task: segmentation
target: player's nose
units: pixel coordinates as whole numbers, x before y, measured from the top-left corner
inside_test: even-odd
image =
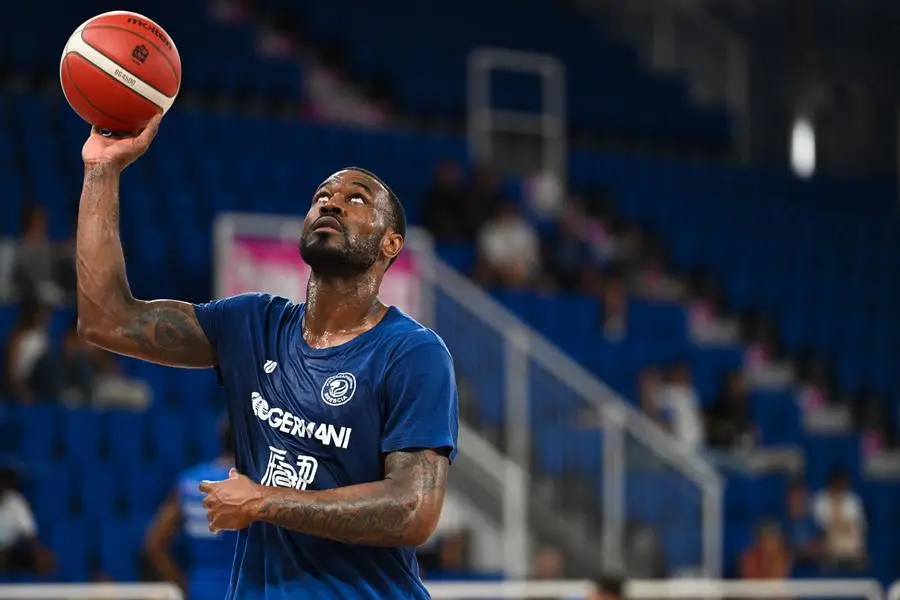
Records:
[[[343,211],[340,201],[341,200],[335,201],[336,194],[320,205],[320,216],[333,216],[337,217],[341,215]]]

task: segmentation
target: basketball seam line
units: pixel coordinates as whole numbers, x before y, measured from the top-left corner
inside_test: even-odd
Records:
[[[127,89],[157,106],[165,113],[174,102],[175,96],[169,96],[163,93],[124,67],[100,52],[81,38],[79,34],[73,35],[66,47],[66,54],[73,53],[80,56],[99,71],[105,73]],[[135,81],[135,85],[130,85],[116,77],[111,69],[119,69],[122,73],[126,74]],[[92,52],[95,56],[89,56]]]
[[[90,59],[77,51],[71,51],[67,54],[72,54],[80,57],[86,61],[90,65],[96,67],[98,72],[111,79],[121,86],[133,92],[138,96],[161,110],[165,109],[157,103],[147,97],[106,71],[89,60]],[[70,73],[70,78],[74,84],[74,79]]]
[[[88,104],[99,113],[107,117],[123,123],[128,123],[128,121],[111,114],[94,104],[90,99],[80,88],[75,81],[71,71],[71,68],[68,62],[64,62],[64,68],[65,68],[70,82],[73,88],[81,97]],[[116,81],[121,85],[125,85],[101,69],[97,69],[108,77]],[[85,58],[76,52],[71,53]],[[153,103],[148,98],[147,101]],[[91,65],[90,61],[86,61]]]
[[[173,62],[165,52],[160,50],[160,48],[157,44],[134,31],[117,25],[91,25],[81,30],[79,36],[83,42],[115,63],[115,59],[102,50],[91,45],[84,37],[85,30],[94,29],[110,29],[124,31],[137,37],[149,45],[165,59],[171,69],[174,76],[178,79],[178,73]],[[176,87],[175,93],[177,96],[180,86],[180,81],[178,81]]]

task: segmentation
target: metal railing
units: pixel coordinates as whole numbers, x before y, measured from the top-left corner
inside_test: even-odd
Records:
[[[553,56],[496,48],[479,48],[469,53],[467,64],[467,136],[474,159],[508,171],[518,171],[529,174],[540,173],[554,177],[561,190],[565,188],[567,172],[566,158],[567,154],[565,68],[561,61]],[[512,72],[540,77],[540,112],[527,112],[499,108],[494,105],[491,92],[491,76],[496,72]],[[505,141],[503,136],[514,136]]]
[[[549,541],[566,551],[574,575],[590,576],[601,566],[644,576],[642,557],[630,547],[635,536],[656,536],[660,553],[665,540],[675,540],[678,546],[664,550],[670,562],[672,551],[681,557],[679,566],[711,578],[720,575],[722,484],[716,472],[700,457],[683,447],[574,361],[470,281],[435,258],[428,234],[412,227],[406,237],[414,268],[389,271],[381,288],[390,303],[389,291],[408,287],[389,285],[387,279],[414,277],[418,294],[399,296],[411,302],[405,308],[440,334],[453,354],[460,383],[462,422],[458,466],[453,477],[486,512],[496,515],[504,533],[504,570],[511,579],[526,576],[531,538]],[[295,259],[296,241],[303,219],[288,216],[229,214],[219,216],[215,228],[217,296],[252,290],[279,293],[295,300],[303,299],[307,268]],[[247,240],[268,242],[266,248],[283,248],[285,256],[254,258]],[[579,326],[561,322],[562,330]],[[249,271],[250,278],[233,277]]]
[[[507,493],[517,514],[503,519],[509,527],[539,527],[553,517],[558,541],[573,550],[588,562],[601,561],[605,569],[641,570],[628,558],[635,554],[628,545],[636,526],[659,537],[659,545],[680,526],[687,534],[683,543],[696,548],[681,550],[685,570],[713,578],[721,574],[722,482],[716,471],[702,458],[663,431],[578,364],[470,281],[424,251],[417,254],[429,324],[441,335],[452,352],[460,378],[463,416],[486,439],[491,441],[528,476],[509,473]],[[506,530],[512,541],[507,547],[520,547],[528,537],[522,532]],[[635,504],[649,505],[643,512],[633,510]]]

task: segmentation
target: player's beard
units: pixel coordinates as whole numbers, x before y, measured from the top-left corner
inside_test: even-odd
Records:
[[[299,248],[302,259],[308,264],[314,274],[321,276],[346,278],[361,274],[371,269],[377,261],[380,247],[380,236],[375,234],[365,237],[358,236],[351,238],[344,229],[339,233],[339,239],[334,239],[336,234],[306,230],[301,237]]]

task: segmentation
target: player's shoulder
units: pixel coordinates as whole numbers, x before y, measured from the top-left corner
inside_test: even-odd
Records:
[[[254,292],[247,292],[214,300],[204,304],[195,305],[195,310],[201,320],[214,314],[223,320],[233,322],[237,321],[244,322],[268,318],[280,319],[286,315],[290,315],[297,311],[298,306],[286,298],[266,293]]]
[[[247,292],[245,293],[229,296],[215,300],[200,306],[217,306],[230,311],[240,311],[275,310],[288,308],[294,305],[289,299],[271,294],[258,292]]]
[[[388,342],[391,355],[395,357],[414,352],[430,351],[434,353],[450,355],[449,351],[441,337],[433,330],[427,327],[408,314],[393,305],[386,316],[382,334]]]

